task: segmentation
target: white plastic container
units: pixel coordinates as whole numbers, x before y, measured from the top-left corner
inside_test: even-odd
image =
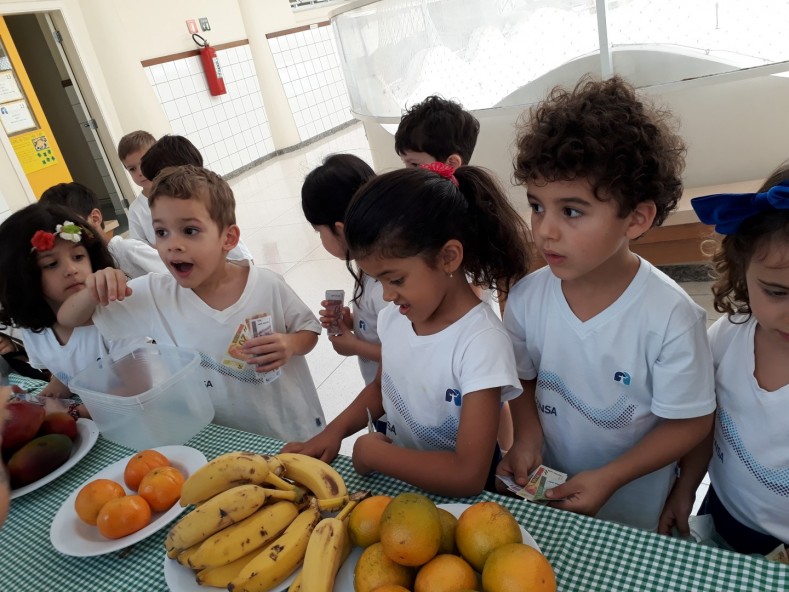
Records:
[[[75,376],[69,383],[69,388],[81,397],[102,435],[113,442],[138,450],[159,446],[184,443],[209,423],[214,417],[213,405],[200,377],[199,367],[200,355],[197,351],[158,345],[150,345],[138,349],[116,360],[105,358],[93,363]]]

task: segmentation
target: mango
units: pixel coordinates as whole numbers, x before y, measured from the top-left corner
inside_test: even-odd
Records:
[[[2,453],[5,459],[32,440],[38,432],[43,422],[45,415],[44,406],[25,401],[12,401],[6,407],[6,421],[3,426],[2,437]]]
[[[12,488],[18,488],[29,484],[49,474],[67,461],[71,454],[72,442],[69,437],[61,434],[51,434],[36,438],[14,453],[8,463],[8,469]]]
[[[67,435],[73,442],[76,438],[78,433],[76,420],[72,416],[65,412],[54,412],[46,415],[39,431],[40,435],[57,434]]]

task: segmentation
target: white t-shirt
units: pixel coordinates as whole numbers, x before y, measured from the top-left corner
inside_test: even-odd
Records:
[[[156,238],[153,227],[152,220],[152,215],[149,204],[148,198],[141,192],[130,206],[128,211],[129,233],[129,238],[140,240],[155,248]],[[252,261],[254,257],[240,238],[238,244],[232,250],[228,252],[227,259],[233,261]]]
[[[727,316],[723,316],[708,330],[713,355],[718,406],[716,417],[713,453],[709,468],[711,483],[722,503],[733,517],[753,530],[771,535],[782,541],[789,541],[789,432],[787,428],[787,410],[789,406],[789,384],[771,392],[761,389],[755,378],[754,336],[757,323],[754,317],[741,324],[732,323]]]
[[[28,329],[22,329],[22,334],[30,365],[35,368],[48,370],[67,387],[71,379],[91,363],[110,353],[114,357],[120,357],[138,347],[144,346],[147,340],[143,338],[120,338],[114,342],[105,340],[96,327],[92,325],[74,328],[67,344],[61,345],[50,327],[38,333]]]
[[[245,289],[236,303],[221,312],[211,308],[190,289],[180,288],[172,275],[152,274],[129,281],[134,294],[123,301],[97,307],[92,318],[100,331],[109,338],[131,334],[150,335],[157,343],[194,349],[201,352],[202,377],[215,407],[215,423],[284,440],[306,440],[321,431],[325,423],[324,416],[305,356],[293,356],[281,370],[281,377],[266,384],[265,377],[251,366],[238,370],[222,364],[222,360],[228,357],[227,350],[238,328],[247,319],[265,312],[271,316],[274,333],[291,333],[307,330],[320,334],[320,325],[310,310],[277,273],[251,265]]]
[[[571,310],[562,292],[561,282],[546,266],[519,281],[509,293],[503,321],[512,339],[521,380],[537,379],[536,394],[538,413],[544,433],[544,464],[571,475],[604,466],[632,448],[663,419],[681,419],[707,415],[715,410],[712,363],[706,332],[706,313],[672,280],[643,259],[633,280],[616,302],[592,318],[582,323]],[[674,477],[674,463],[621,487],[596,516],[654,531]]]
[[[358,303],[352,302],[354,325],[354,333],[357,338],[369,343],[380,345],[381,342],[377,332],[378,314],[387,304],[383,298],[383,288],[379,281],[365,274],[362,281],[363,285],[363,293]],[[374,380],[380,364],[376,361],[358,357],[360,369],[365,384],[369,384]]]
[[[135,239],[125,239],[119,236],[113,236],[108,243],[108,248],[118,268],[122,270],[128,278],[134,278],[151,273],[170,273],[160,257],[158,251],[143,241]]]
[[[436,334],[420,336],[415,333],[410,322],[393,303],[381,310],[378,320],[378,329],[382,344],[382,386],[383,404],[387,419],[387,436],[400,447],[423,450],[453,450],[455,446],[463,396],[484,389],[501,387],[501,401],[508,401],[523,392],[517,376],[511,342],[501,323],[487,304],[480,303],[453,324]]]

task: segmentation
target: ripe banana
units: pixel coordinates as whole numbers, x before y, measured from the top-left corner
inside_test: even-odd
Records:
[[[189,559],[198,549],[200,545],[195,545],[187,549],[180,551],[176,557],[177,562],[185,567],[189,567]]]
[[[281,453],[274,456],[285,465],[285,476],[289,479],[307,487],[320,500],[348,496],[347,488],[341,475],[332,467],[319,459],[297,453]]]
[[[180,505],[184,507],[191,504],[199,504],[230,488],[249,483],[260,484],[264,482],[269,472],[269,465],[266,458],[256,453],[239,451],[225,454],[213,459],[190,476],[184,483],[181,490]]]
[[[336,576],[342,563],[344,546],[347,535],[345,524],[337,518],[325,518],[319,522],[311,534],[307,547],[301,572],[301,591],[306,592],[332,592]]]
[[[299,566],[303,561],[310,535],[321,517],[316,504],[312,504],[295,518],[282,535],[269,544],[248,563],[228,586],[228,590],[232,592],[264,592],[270,590],[288,578]]]
[[[344,508],[350,499],[348,495],[333,498],[317,499],[319,509],[324,512],[334,512]]]
[[[196,580],[199,585],[204,586],[210,586],[218,588],[226,589],[231,581],[238,575],[242,568],[252,560],[259,553],[259,548],[232,562],[225,565],[201,570],[196,575]]]
[[[266,458],[269,468],[269,472],[277,476],[281,476],[284,475],[285,469],[284,465],[276,457],[272,455],[268,455],[264,454],[264,458]]]
[[[280,501],[271,505],[266,505],[247,518],[214,534],[202,542],[199,547],[189,558],[188,563],[191,568],[197,570],[221,566],[229,563],[253,551],[262,547],[283,532],[299,513],[297,507],[291,501]]]
[[[217,495],[207,501],[185,516],[171,528],[165,540],[165,548],[169,551],[173,549],[186,549],[202,541],[224,528],[242,520],[253,513],[265,503],[267,495],[265,489],[253,484],[248,484],[232,488]]]

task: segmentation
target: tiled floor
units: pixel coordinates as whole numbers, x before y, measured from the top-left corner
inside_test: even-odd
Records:
[[[342,261],[331,256],[322,248],[318,235],[304,219],[300,204],[300,189],[304,177],[328,155],[339,152],[353,153],[372,165],[371,151],[360,123],[297,151],[275,158],[230,181],[237,201],[237,218],[244,239],[258,264],[283,274],[288,283],[307,304],[317,311],[326,289],[344,289],[347,296],[353,292],[353,280]],[[343,357],[335,353],[326,337],[322,335],[317,347],[306,357],[328,421],[336,417],[359,392],[363,384],[356,359]],[[713,308],[709,282],[689,282],[682,285],[695,300],[708,311],[710,325],[719,315]],[[708,487],[706,478],[698,492],[695,512]],[[353,437],[343,441],[341,453],[351,454]]]

